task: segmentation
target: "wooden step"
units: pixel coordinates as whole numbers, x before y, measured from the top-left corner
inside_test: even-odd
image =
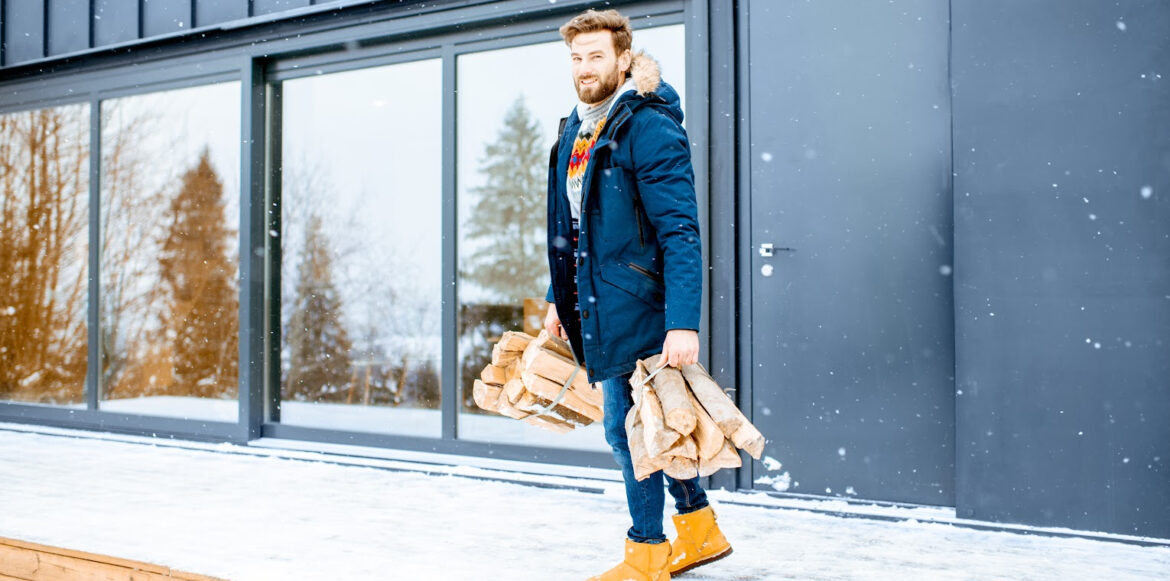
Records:
[[[195,581],[226,581],[219,578],[173,570],[168,567],[137,561],[44,545],[0,537],[0,581],[18,580],[23,581],[98,581],[153,581],[172,580]]]

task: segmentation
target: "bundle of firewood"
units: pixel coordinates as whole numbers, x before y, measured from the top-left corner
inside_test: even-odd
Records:
[[[473,384],[473,399],[480,408],[524,421],[533,425],[561,433],[602,419],[602,394],[600,389],[593,389],[586,377],[585,369],[576,365],[569,345],[561,339],[549,336],[545,330],[535,337],[521,332],[506,332],[493,348],[492,362],[484,368],[479,379]]]
[[[625,420],[625,424],[636,477],[640,480],[659,470],[678,480],[710,475],[722,468],[741,467],[741,459],[735,448],[743,449],[756,459],[762,457],[764,438],[700,364],[688,365],[680,369],[669,367],[658,370],[661,357],[657,355],[638,362],[636,371],[630,379],[635,403]]]

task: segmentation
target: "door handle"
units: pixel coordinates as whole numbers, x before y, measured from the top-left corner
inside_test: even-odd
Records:
[[[759,253],[761,257],[771,257],[774,255],[774,251],[781,251],[788,252],[795,251],[795,248],[787,247],[776,247],[771,243],[762,243],[759,248]]]

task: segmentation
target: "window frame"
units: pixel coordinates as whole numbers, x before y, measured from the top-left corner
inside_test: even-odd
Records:
[[[68,61],[41,75],[0,82],[0,113],[88,101],[91,111],[90,186],[90,281],[88,314],[90,342],[85,411],[0,401],[0,420],[210,441],[231,441],[244,444],[261,439],[286,439],[323,444],[342,444],[577,466],[612,468],[610,453],[462,440],[458,438],[459,397],[457,340],[456,157],[456,71],[458,55],[559,40],[558,27],[568,18],[593,4],[586,0],[506,0],[456,5],[415,14],[405,8],[374,15],[353,12],[301,25],[292,20],[226,32],[224,36],[175,44],[83,57],[95,63],[88,69]],[[279,141],[279,94],[273,95],[272,84],[305,76],[436,58],[442,58],[442,249],[441,438],[430,438],[290,426],[271,420],[279,395],[279,336],[267,329],[281,316],[270,300],[273,282],[279,286],[280,254],[265,251],[270,226],[269,203],[279,203]],[[97,409],[97,307],[99,285],[100,163],[100,104],[101,100],[224,81],[240,81],[241,132],[239,209],[240,305],[239,417],[235,423],[124,414]],[[694,163],[701,224],[707,225],[708,185],[706,144],[708,59],[688,55],[706,45],[708,0],[619,1],[613,3],[641,27],[685,24],[688,132],[694,145]],[[703,334],[707,326],[707,293],[704,293]],[[704,263],[707,259],[707,231],[703,227]]]

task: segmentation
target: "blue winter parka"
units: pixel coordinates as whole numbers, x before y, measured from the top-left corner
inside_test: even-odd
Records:
[[[550,155],[548,186],[548,252],[551,280],[546,300],[554,303],[577,357],[583,360],[590,383],[632,372],[638,360],[661,352],[666,331],[673,329],[698,330],[703,280],[697,206],[689,140],[682,125],[683,115],[677,91],[659,79],[657,64],[641,53],[634,58],[633,76],[638,89],[619,96],[593,150],[583,178],[581,217],[579,225],[577,290],[580,304],[580,326],[575,315],[571,270],[573,255],[570,209],[566,184],[569,159],[580,121],[575,110],[563,121],[560,136]]]

